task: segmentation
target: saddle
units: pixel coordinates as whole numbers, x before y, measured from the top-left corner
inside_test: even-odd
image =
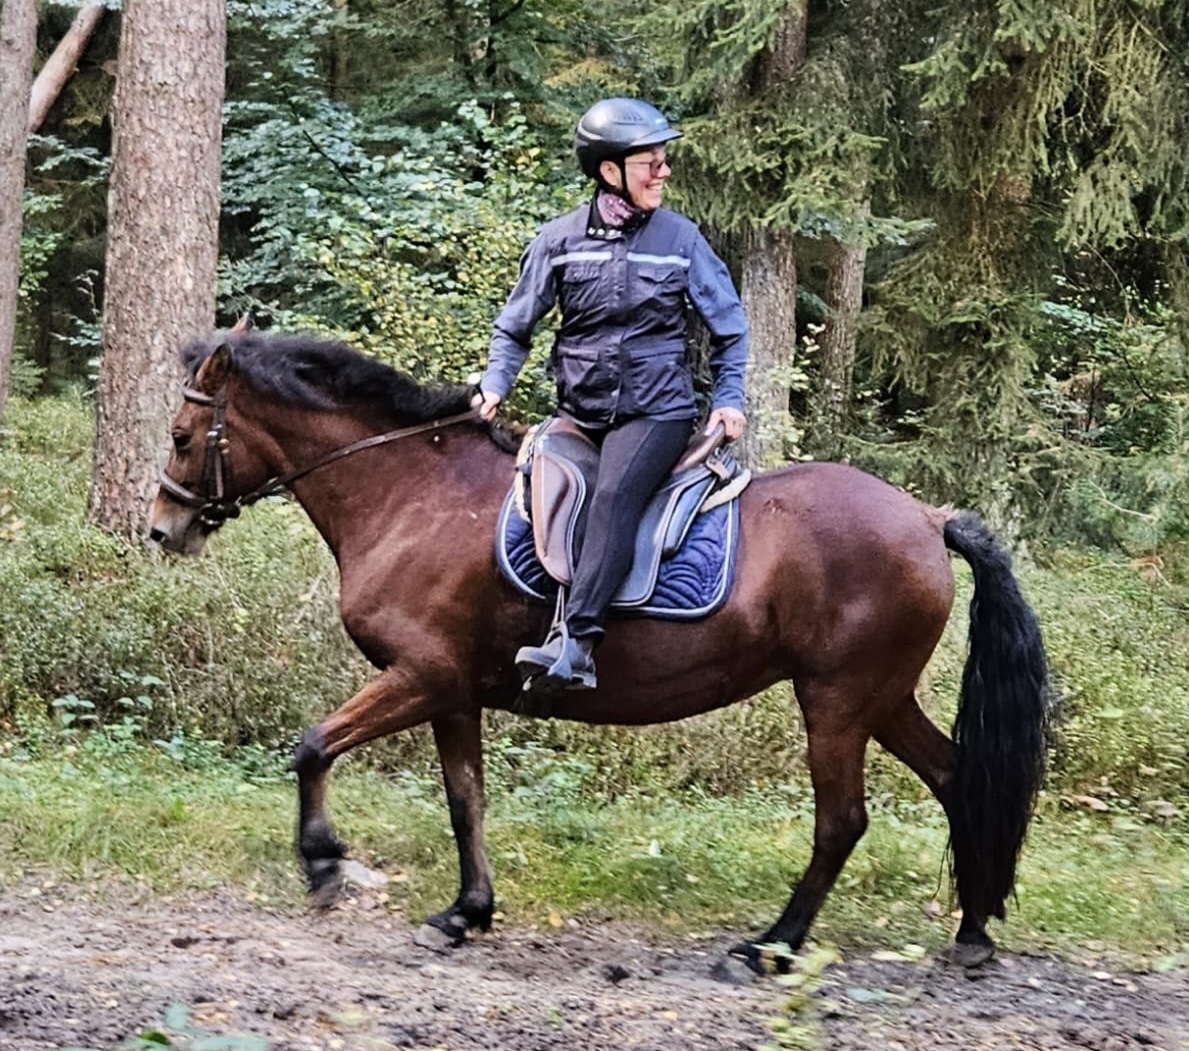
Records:
[[[530,525],[533,551],[545,574],[558,585],[569,586],[584,532],[588,495],[593,489],[598,468],[599,450],[575,423],[557,416],[533,429],[527,436],[518,461],[517,477],[508,501]],[[631,566],[611,605],[616,608],[647,612],[664,564],[675,558],[703,512],[732,503],[750,481],[750,472],[742,471],[724,445],[721,426],[709,435],[697,435],[645,508],[637,534]],[[729,548],[733,547],[735,513],[731,507],[731,526],[714,545],[721,560],[729,563]]]

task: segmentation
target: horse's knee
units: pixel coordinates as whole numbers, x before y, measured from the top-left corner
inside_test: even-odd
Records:
[[[865,833],[868,826],[868,816],[864,805],[847,807],[831,813],[818,822],[815,832],[815,847],[828,855],[845,857],[849,854]]]
[[[324,772],[330,766],[330,761],[326,756],[320,731],[316,726],[305,730],[295,752],[290,768],[301,778],[316,776]]]

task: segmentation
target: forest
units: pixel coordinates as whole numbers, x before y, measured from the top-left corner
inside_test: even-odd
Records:
[[[980,508],[1013,537],[1084,544],[1160,561],[1175,579],[1186,531],[1186,124],[1189,102],[1182,3],[927,4],[731,2],[659,3],[252,2],[228,4],[216,315],[225,324],[249,310],[262,326],[335,332],[418,376],[459,380],[483,366],[491,322],[513,281],[520,252],[539,224],[586,194],[570,151],[574,120],[597,97],[624,93],[654,100],[686,133],[674,149],[673,206],[698,220],[734,271],[753,324],[751,462],[843,457],[932,499]],[[101,346],[112,86],[120,19],[116,10],[100,23],[75,72],[29,145],[11,390],[19,397],[94,392]],[[527,420],[549,409],[543,352],[518,388],[514,411]],[[75,14],[70,4],[42,7],[38,53],[47,57]]]
[[[1189,905],[1189,13],[1187,0],[471,0],[0,0],[0,914],[15,921],[0,947],[0,1033],[20,1051],[64,1047],[488,1047],[673,1047],[944,1047],[954,1031],[971,1047],[1171,1047],[1189,1031],[1184,1005]],[[702,957],[777,913],[817,837],[807,734],[789,683],[692,720],[633,728],[482,714],[498,936],[452,957],[412,926],[441,905],[457,869],[432,729],[422,726],[370,744],[339,764],[332,805],[356,868],[340,911],[311,922],[293,848],[293,757],[304,729],[336,709],[375,674],[340,623],[340,565],[291,495],[270,495],[213,534],[201,558],[172,558],[146,539],[146,518],[182,400],[180,347],[248,316],[263,331],[333,337],[425,384],[474,384],[525,247],[542,224],[590,197],[572,150],[576,120],[598,98],[647,98],[678,127],[664,203],[694,220],[730,269],[751,325],[746,434],[734,452],[752,470],[843,460],[935,505],[973,510],[997,532],[1042,631],[1053,686],[1046,772],[1001,937],[1009,962],[986,984],[927,967],[962,917],[944,891],[950,827],[932,792],[888,751],[868,749],[865,790],[872,825],[839,880],[777,1006],[710,983]],[[955,558],[958,601],[916,693],[936,725],[956,733],[976,578]],[[553,412],[549,316],[501,414],[528,425]],[[702,409],[711,391],[703,332],[687,348]],[[469,988],[495,1043],[441,989]],[[624,1038],[619,1011],[646,1024],[636,1044]]]

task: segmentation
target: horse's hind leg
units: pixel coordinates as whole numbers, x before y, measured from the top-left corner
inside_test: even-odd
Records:
[[[953,743],[923,712],[914,694],[910,693],[894,710],[874,735],[877,742],[916,773],[941,804],[952,826],[952,804],[955,749]],[[956,939],[959,949],[954,959],[968,966],[983,962],[994,954],[994,943],[985,930],[987,918],[961,900],[962,917]]]
[[[753,970],[763,972],[762,956],[757,946],[766,943],[785,944],[794,952],[800,948],[814,919],[843,866],[867,827],[864,768],[867,734],[856,727],[815,727],[807,714],[808,760],[815,797],[815,823],[813,847],[810,862],[787,906],[773,927],[759,941],[742,943],[731,950],[731,955],[742,958]],[[814,699],[821,710],[829,710],[830,701],[820,695]]]
[[[441,761],[452,826],[459,853],[461,885],[458,897],[450,907],[428,918],[427,922],[461,942],[470,928],[490,929],[494,905],[492,881],[484,844],[483,821],[485,803],[480,714],[475,712],[434,719],[432,725]]]

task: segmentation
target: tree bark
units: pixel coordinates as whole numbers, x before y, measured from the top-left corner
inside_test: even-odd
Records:
[[[89,513],[101,525],[130,537],[141,536],[177,398],[177,349],[185,342],[212,329],[214,317],[226,24],[223,0],[125,0],[113,111],[113,138],[103,324],[103,348],[98,387],[95,455]]]
[[[28,133],[32,134],[38,130],[75,69],[78,61],[106,11],[104,4],[100,2],[79,9],[72,25],[38,73],[32,87],[28,108]]]
[[[9,391],[11,362],[15,338],[20,266],[20,246],[26,151],[25,116],[27,112],[37,28],[37,0],[0,0],[0,420],[4,415]]]
[[[751,356],[745,394],[749,423],[740,450],[743,461],[754,467],[773,467],[786,459],[786,438],[790,428],[789,399],[790,375],[796,354],[796,301],[797,271],[792,232],[756,227],[745,236],[740,293],[749,320]],[[758,57],[746,84],[752,97],[782,90],[805,62],[809,0],[793,0],[785,9],[771,45]]]
[[[859,315],[861,311],[867,252],[866,246],[835,243],[830,252],[824,298],[829,310],[819,340],[820,368],[813,415],[817,425],[812,442],[824,458],[837,458],[841,452],[841,442],[852,407],[853,376]]]
[[[748,425],[739,449],[741,461],[755,468],[766,468],[778,465],[786,460],[786,440],[790,425],[789,400],[789,373],[795,357],[796,331],[795,295],[797,271],[792,234],[758,228],[744,237],[741,282],[741,297],[749,322],[751,350],[745,392],[745,402]]]

